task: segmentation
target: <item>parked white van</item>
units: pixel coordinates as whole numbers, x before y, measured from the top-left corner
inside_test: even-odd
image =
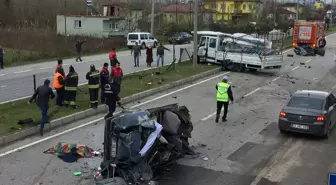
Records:
[[[133,33],[128,33],[127,38],[127,46],[130,50],[134,46],[136,42],[144,48],[147,46],[149,46],[156,47],[158,43],[157,39],[154,38],[150,33],[146,32],[131,32]]]

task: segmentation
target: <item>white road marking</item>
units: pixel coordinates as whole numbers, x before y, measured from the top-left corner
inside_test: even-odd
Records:
[[[243,97],[247,97],[260,90],[261,88],[260,87],[258,88],[243,96]]]
[[[305,62],[306,63],[308,63],[312,61],[312,59],[310,59]]]
[[[23,70],[25,71],[21,71],[13,72],[16,74],[28,72],[33,70]]]
[[[105,118],[103,117],[97,119],[69,129],[50,136],[48,136],[42,139],[36,141],[19,147],[0,154],[0,157],[2,157],[21,150],[35,145],[40,143],[54,138],[65,134],[84,127],[102,120]],[[165,94],[155,98],[149,100],[130,107],[131,109],[136,108],[145,104],[151,103],[152,102],[158,100],[176,93],[190,88],[201,84],[220,77],[230,73],[231,72],[227,72],[198,82],[171,92]],[[121,112],[116,112],[119,113]]]
[[[297,66],[293,68],[292,71],[293,71],[299,68],[301,66]]]
[[[4,88],[8,86],[7,85],[1,85],[0,88]]]
[[[279,79],[280,78],[282,78],[280,76],[275,78],[271,81],[273,82]]]
[[[52,76],[48,76],[50,77],[45,77],[40,79],[40,80],[51,79],[54,77]]]
[[[51,69],[53,67],[41,67],[43,68],[38,68],[42,70],[45,69]]]
[[[216,110],[215,112],[201,119],[201,121],[204,121],[216,115]]]
[[[4,76],[6,74],[0,74],[0,76]]]

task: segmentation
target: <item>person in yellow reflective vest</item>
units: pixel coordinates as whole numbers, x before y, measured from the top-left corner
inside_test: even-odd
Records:
[[[70,66],[69,69],[69,73],[66,77],[65,82],[65,99],[64,103],[66,107],[67,106],[70,104],[74,109],[77,107],[76,104],[76,95],[78,84],[78,80],[79,76],[78,75],[75,71],[74,67],[72,66]]]
[[[216,97],[217,103],[216,121],[217,124],[220,117],[220,113],[223,106],[224,106],[224,114],[222,118],[223,123],[224,122],[228,120],[226,120],[228,110],[229,100],[233,101],[234,100],[233,97],[231,87],[227,82],[228,81],[228,77],[226,76],[224,76],[222,81],[217,84],[216,87],[217,93]]]
[[[92,65],[90,66],[90,70],[86,75],[86,79],[88,80],[88,84],[90,97],[91,108],[97,108],[98,106],[98,102],[99,88],[99,84],[100,72],[97,70],[96,69],[94,65]]]

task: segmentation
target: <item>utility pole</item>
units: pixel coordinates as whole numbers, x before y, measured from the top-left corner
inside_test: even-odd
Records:
[[[198,28],[198,0],[194,0],[194,33],[193,54],[193,69],[195,69],[196,68],[198,55],[197,48],[198,40],[197,38],[198,34],[197,36]]]
[[[297,0],[296,14],[296,21],[300,20],[299,19],[299,0]]]
[[[177,14],[177,9],[178,11],[177,5],[178,7],[177,2],[178,4],[177,0],[176,0],[175,4],[176,2],[175,7],[175,11],[176,11],[175,13],[176,25],[178,21]]]
[[[154,14],[155,0],[152,0],[151,15],[151,33],[153,37],[154,35]]]

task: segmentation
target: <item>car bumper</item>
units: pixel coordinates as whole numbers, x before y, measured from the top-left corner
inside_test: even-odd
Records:
[[[319,136],[323,136],[326,132],[325,124],[321,123],[315,124],[308,124],[302,123],[290,122],[286,120],[283,120],[279,119],[278,125],[279,129],[283,131],[287,131],[301,133],[309,134]],[[301,125],[308,126],[308,129],[294,128],[290,125],[295,124]]]

